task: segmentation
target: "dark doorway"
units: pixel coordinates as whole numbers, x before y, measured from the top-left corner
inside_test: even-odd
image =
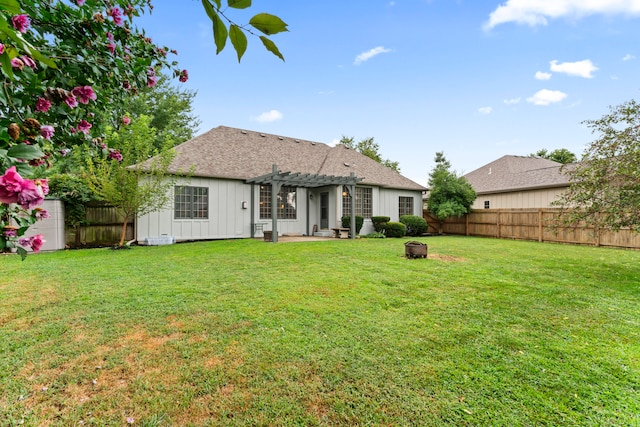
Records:
[[[320,228],[325,229],[329,228],[329,192],[322,192],[320,195]]]

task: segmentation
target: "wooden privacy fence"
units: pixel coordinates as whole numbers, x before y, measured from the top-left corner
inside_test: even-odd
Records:
[[[85,207],[87,225],[83,225],[77,228],[65,226],[65,239],[66,245],[72,248],[112,245],[117,244],[120,239],[124,220],[114,207],[101,204],[90,204]],[[128,241],[133,239],[135,235],[134,228],[134,221],[130,220],[127,225],[127,230],[125,240]]]
[[[448,234],[524,240],[536,240],[540,242],[551,242],[640,249],[640,234],[632,230],[626,229],[615,232],[608,231],[597,233],[595,229],[587,226],[573,227],[564,226],[553,229],[551,227],[557,220],[560,210],[556,209],[545,208],[543,209],[497,209],[475,210],[460,218],[453,217],[445,220],[442,226],[442,232]],[[439,220],[425,210],[423,216],[429,225],[429,232],[436,234],[439,230]]]

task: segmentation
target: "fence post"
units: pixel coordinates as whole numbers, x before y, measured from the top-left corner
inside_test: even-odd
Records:
[[[501,238],[501,233],[500,216],[500,210],[497,210],[497,217],[496,221],[497,225],[497,238]]]

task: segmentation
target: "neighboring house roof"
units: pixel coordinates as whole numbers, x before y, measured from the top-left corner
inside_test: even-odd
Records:
[[[222,126],[221,125],[175,147],[176,156],[169,169],[169,173],[183,173],[192,170],[193,176],[245,180],[273,172],[272,165],[277,164],[279,171],[322,175],[349,176],[351,172],[363,180],[361,184],[401,189],[424,190],[424,187],[354,150],[341,145],[332,147],[322,143]]]
[[[565,187],[569,186],[569,178],[561,172],[562,164],[551,160],[531,157],[507,155],[465,175],[464,176],[478,194],[495,193],[550,188]]]

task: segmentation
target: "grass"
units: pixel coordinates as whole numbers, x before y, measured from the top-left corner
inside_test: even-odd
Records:
[[[405,259],[402,239],[370,239],[274,244],[253,240],[217,241],[114,251],[107,249],[57,252],[30,256],[22,263],[17,256],[0,257],[0,425],[65,426],[77,425],[204,426],[454,425],[459,426],[636,426],[640,425],[640,252],[464,237],[421,238],[429,245],[429,259]]]

